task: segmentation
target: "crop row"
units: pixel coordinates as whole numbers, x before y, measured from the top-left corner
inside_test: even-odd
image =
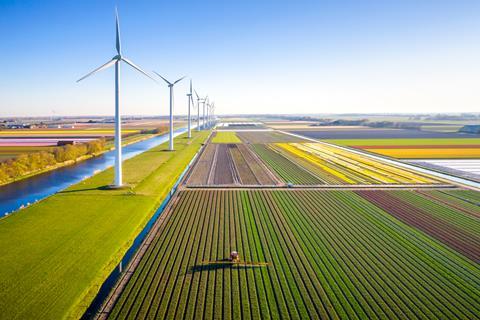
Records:
[[[207,145],[199,160],[195,166],[191,174],[187,180],[187,185],[275,185],[279,183],[278,178],[268,169],[251,149],[248,145],[240,144],[214,144],[212,143]]]
[[[310,162],[310,164],[316,166],[321,172],[321,177],[325,179],[329,177],[348,184],[419,184],[426,183],[428,184],[437,182],[433,178],[408,170],[394,166],[372,158],[332,146],[316,143],[279,143],[272,147],[288,156]]]
[[[480,211],[478,207],[468,211],[449,202],[441,199],[434,193],[422,191],[417,192],[401,191],[357,191],[361,196],[383,209],[402,221],[428,234],[468,257],[476,262],[480,262],[480,221],[478,218]]]
[[[427,319],[448,318],[473,319],[480,314],[480,268],[474,263],[425,234],[406,225],[351,191],[273,190],[226,191],[184,190],[170,209],[140,263],[116,304],[109,318],[116,319],[177,318],[191,319],[330,318],[420,318]],[[232,250],[238,251],[242,261],[269,263],[267,267],[233,266],[224,262]]]
[[[256,144],[252,146],[257,155],[267,164],[269,168],[273,170],[278,176],[282,178],[284,182],[302,185],[308,185],[325,184],[325,182],[308,170],[308,168],[303,167],[287,158],[282,154],[271,149],[268,145],[260,144]]]

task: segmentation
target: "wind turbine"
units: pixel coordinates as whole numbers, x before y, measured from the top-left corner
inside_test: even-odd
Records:
[[[191,138],[191,103],[194,105],[192,89],[192,81],[190,78],[190,90],[188,94],[187,92],[188,102],[188,121],[187,125],[188,131],[188,138]]]
[[[195,92],[197,99],[197,131],[200,131],[201,128],[200,123],[200,101],[201,103],[203,99],[201,98],[200,97],[196,91],[196,90],[193,91]]]
[[[161,78],[167,83],[170,90],[170,117],[169,128],[170,126],[169,133],[169,150],[172,151],[174,150],[173,145],[173,98],[174,100],[173,92],[173,88],[175,84],[176,84],[185,78],[185,76],[173,82],[173,83],[169,81],[165,78],[156,72],[152,71],[156,74]]]
[[[116,48],[117,54],[111,60],[76,81],[79,82],[88,77],[98,72],[106,69],[114,65],[115,65],[115,175],[113,187],[120,187],[123,185],[122,178],[122,154],[121,131],[120,97],[120,66],[122,61],[129,65],[144,75],[156,82],[156,80],[154,79],[139,67],[121,54],[121,48],[120,31],[118,13],[117,9],[115,9],[116,23]]]
[[[206,114],[207,112],[206,120],[206,124],[207,128],[209,127],[210,117],[211,104],[209,101],[207,104]]]
[[[213,101],[210,106],[209,119],[210,125],[213,125],[214,118],[214,114],[215,104]]]
[[[208,105],[208,94],[205,99],[203,101],[203,120],[202,118],[203,122],[202,129],[205,130],[206,120],[205,115],[206,117],[206,109],[205,107],[207,103]]]

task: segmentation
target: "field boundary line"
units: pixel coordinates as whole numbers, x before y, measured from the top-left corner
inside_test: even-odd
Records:
[[[400,184],[382,185],[383,184],[374,185],[298,185],[289,186],[285,185],[280,186],[274,185],[236,185],[232,184],[230,185],[195,185],[184,187],[185,190],[191,189],[192,190],[441,190],[445,189],[452,190],[461,190],[465,188],[454,185],[445,184],[447,185],[411,184],[413,185],[405,184]]]

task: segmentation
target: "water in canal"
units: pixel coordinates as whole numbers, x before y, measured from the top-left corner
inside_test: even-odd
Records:
[[[74,165],[61,168],[23,180],[5,185],[0,187],[0,217],[30,203],[31,204],[66,188],[73,184],[77,183],[86,178],[92,176],[95,172],[103,170],[114,164],[114,155],[113,151],[109,151],[100,156],[92,158]],[[124,160],[135,156],[168,140],[168,134],[158,136],[123,147],[122,153]],[[174,131],[174,137],[186,132],[185,127]]]

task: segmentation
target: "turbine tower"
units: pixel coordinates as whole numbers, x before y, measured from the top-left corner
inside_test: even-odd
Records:
[[[120,67],[122,61],[129,65],[144,75],[156,82],[152,77],[131,61],[123,56],[122,57],[121,48],[120,31],[118,13],[115,9],[116,23],[116,48],[117,54],[111,60],[76,81],[79,82],[88,77],[98,72],[106,69],[114,65],[115,67],[115,175],[113,187],[120,187],[123,185],[122,176],[122,154],[121,131],[120,97]]]
[[[185,78],[185,76],[173,82],[173,83],[168,81],[168,80],[156,72],[152,71],[156,74],[166,82],[169,88],[170,94],[170,112],[169,133],[169,151],[173,151],[174,150],[173,143],[173,98],[174,100],[173,89],[174,85],[176,84]]]
[[[193,95],[192,90],[192,81],[190,78],[190,90],[188,94],[187,92],[188,102],[188,122],[187,124],[188,138],[191,138],[191,102],[194,106],[194,103],[192,95]]]

